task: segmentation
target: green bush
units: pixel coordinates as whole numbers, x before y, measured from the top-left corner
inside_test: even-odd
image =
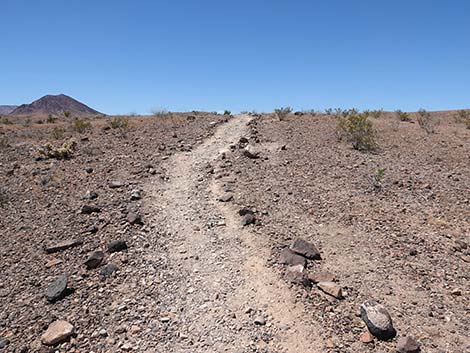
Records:
[[[63,138],[65,133],[65,129],[63,128],[58,127],[54,127],[54,128],[51,133],[51,137],[57,140],[61,139]]]
[[[71,140],[64,143],[61,147],[57,148],[53,147],[50,143],[45,144],[39,151],[39,154],[44,158],[64,159],[68,159],[74,154],[76,146],[76,140]]]
[[[231,115],[231,111],[229,110],[224,110],[223,116],[224,115]]]
[[[75,118],[73,121],[72,125],[73,129],[74,130],[80,133],[82,133],[91,128],[91,123],[82,119],[78,118]]]
[[[423,130],[428,134],[431,134],[435,132],[434,126],[434,122],[432,118],[431,114],[424,109],[420,109],[418,112],[418,116],[417,119],[418,123]]]
[[[64,111],[63,114],[66,118],[69,118],[71,116],[71,112],[69,111]]]
[[[404,122],[408,122],[412,120],[411,119],[408,113],[402,111],[398,109],[394,112],[396,113],[399,120]]]
[[[52,116],[53,115],[49,114],[47,120],[46,119],[47,123],[55,123],[57,120],[57,118]]]
[[[369,151],[377,148],[377,144],[375,139],[376,135],[375,129],[373,128],[373,124],[366,116],[359,114],[355,114],[344,117],[338,117],[338,130],[340,139],[345,140],[352,144],[354,149],[362,151]]]
[[[110,124],[113,129],[127,129],[129,126],[129,119],[126,117],[114,117]]]
[[[6,117],[0,117],[0,124],[9,125],[13,123]]]
[[[292,112],[292,108],[290,107],[282,107],[280,108],[276,108],[274,111],[274,112],[281,121],[285,119],[289,113],[290,114]]]

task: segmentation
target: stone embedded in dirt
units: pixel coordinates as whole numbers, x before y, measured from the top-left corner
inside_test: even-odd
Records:
[[[254,319],[254,324],[257,325],[262,326],[266,324],[266,319],[261,315],[257,315]]]
[[[370,332],[376,337],[381,340],[388,340],[394,338],[396,335],[396,331],[392,324],[392,320],[389,313],[384,306],[380,304],[373,300],[365,301],[361,306],[361,318],[366,324]]]
[[[98,213],[102,210],[97,206],[91,205],[83,205],[81,209],[81,213],[83,214],[87,214]]]
[[[89,190],[88,189],[85,195],[85,198],[91,200],[97,199],[98,195],[96,192]]]
[[[325,282],[335,282],[336,280],[335,275],[330,272],[326,271],[321,271],[319,272],[313,273],[309,275],[309,279],[314,283]]]
[[[254,214],[253,210],[250,209],[246,207],[244,207],[240,209],[238,213],[239,213],[240,216],[243,216],[247,214]]]
[[[417,353],[421,352],[420,345],[414,338],[410,337],[406,336],[408,337],[400,337],[397,342],[396,349],[397,353]]]
[[[243,150],[243,155],[251,159],[255,159],[259,158],[259,156],[260,152],[252,145],[247,145]]]
[[[360,336],[360,340],[361,342],[366,344],[371,343],[374,341],[374,336],[368,331],[364,331]]]
[[[0,337],[0,349],[2,349],[6,347],[9,343],[9,340],[7,339],[3,339],[5,338]]]
[[[81,239],[70,239],[72,240],[68,240],[64,241],[51,245],[45,247],[45,252],[48,253],[53,253],[65,250],[72,247],[78,246],[83,244],[83,240]]]
[[[225,193],[225,194],[220,197],[219,196],[219,201],[222,202],[228,202],[232,200],[233,198],[233,194],[229,193]]]
[[[141,198],[141,190],[137,189],[135,189],[131,191],[130,198],[131,201],[140,200]]]
[[[46,268],[49,268],[62,263],[63,261],[61,259],[53,258],[49,260],[46,264]]]
[[[305,267],[307,263],[307,260],[303,257],[295,253],[291,250],[289,248],[285,248],[281,250],[279,258],[279,263],[292,266],[301,265]]]
[[[109,263],[101,268],[100,273],[103,277],[107,277],[111,275],[117,271],[118,269],[118,268],[115,264],[111,263]]]
[[[123,240],[117,240],[110,242],[108,245],[108,252],[110,253],[119,252],[127,249],[128,248],[127,243]]]
[[[317,285],[322,291],[338,299],[342,299],[343,298],[342,289],[339,285],[333,282],[321,282],[317,283]]]
[[[91,167],[87,167],[86,166],[85,171],[89,174],[93,172],[93,168]]]
[[[46,294],[45,293],[47,300],[51,303],[53,303],[63,298],[67,295],[68,291],[67,289],[68,277],[65,275],[61,275],[53,282],[47,287]]]
[[[292,283],[307,287],[311,287],[311,281],[309,280],[308,275],[305,270],[305,267],[301,264],[293,266],[289,266],[286,270],[285,275],[286,280]]]
[[[250,213],[246,214],[245,214],[242,219],[242,225],[245,226],[252,224],[254,224],[256,220],[254,214]]]
[[[112,181],[109,183],[109,187],[113,189],[118,188],[124,187],[125,183],[121,181]]]
[[[134,225],[135,224],[143,225],[143,223],[141,215],[135,212],[132,211],[128,213],[126,219],[129,223]]]
[[[291,247],[291,250],[298,254],[303,256],[308,259],[313,260],[320,260],[321,258],[320,252],[318,250],[313,244],[304,240],[299,238],[295,240]]]
[[[74,326],[66,321],[62,320],[58,320],[50,324],[45,333],[42,335],[41,340],[42,344],[50,346],[55,345],[64,341],[74,334]]]
[[[99,266],[102,262],[104,258],[104,254],[103,251],[95,251],[85,260],[84,264],[88,270],[94,269],[95,268]]]

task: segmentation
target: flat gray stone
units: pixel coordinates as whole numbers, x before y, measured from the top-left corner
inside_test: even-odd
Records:
[[[67,288],[68,278],[66,275],[62,275],[58,277],[57,276],[56,280],[49,285],[46,291],[46,296],[47,300],[51,303],[53,303],[61,299],[67,295]]]

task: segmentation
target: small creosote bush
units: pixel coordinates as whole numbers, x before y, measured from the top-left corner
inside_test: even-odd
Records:
[[[64,111],[63,114],[66,118],[69,118],[71,116],[71,112],[69,111]]]
[[[57,118],[53,116],[50,114],[49,114],[46,121],[48,123],[55,123],[57,120]]]
[[[51,137],[57,140],[61,139],[63,138],[65,133],[65,129],[60,127],[54,127],[54,128],[51,133]]]
[[[13,123],[6,117],[0,117],[0,124],[9,125]]]
[[[458,110],[455,116],[455,121],[458,123],[462,123],[467,127],[465,128],[470,129],[470,111],[468,110]]]
[[[223,114],[224,115],[231,115],[231,111],[229,110],[225,110]]]
[[[394,112],[397,114],[398,120],[405,122],[407,122],[411,121],[411,119],[408,113],[402,111],[398,109]]]
[[[165,109],[159,109],[157,108],[152,110],[152,115],[153,115],[158,118],[163,119],[168,119],[172,118],[172,113]]]
[[[423,130],[428,134],[431,134],[435,132],[434,126],[434,122],[432,118],[431,114],[424,109],[420,109],[418,112],[418,116],[417,119],[418,123]]]
[[[373,118],[378,119],[382,116],[383,112],[383,109],[378,109],[380,110],[372,110],[370,113]]]
[[[376,132],[371,121],[366,116],[359,114],[354,114],[346,117],[338,117],[338,135],[341,140],[345,140],[351,143],[354,149],[362,151],[370,151],[377,148],[376,137]]]
[[[80,133],[82,133],[91,128],[91,123],[82,119],[78,118],[75,118],[72,125],[74,130]]]
[[[129,119],[126,117],[114,117],[110,124],[113,129],[121,129],[123,130],[128,129],[129,125]]]
[[[378,168],[372,178],[371,177],[372,184],[375,190],[381,190],[382,188],[382,182],[385,175],[386,168]]]
[[[285,119],[289,113],[290,114],[292,112],[292,108],[290,107],[282,107],[280,108],[276,108],[274,111],[274,112],[281,121]]]

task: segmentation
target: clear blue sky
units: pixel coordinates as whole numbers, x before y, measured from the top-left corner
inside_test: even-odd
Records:
[[[177,110],[246,110],[269,111],[276,107],[289,105],[297,109],[321,109],[329,107],[347,107],[415,110],[422,107],[432,110],[456,108],[470,108],[470,1],[396,0],[326,0],[322,1],[252,0],[184,0],[162,1],[125,0],[0,0],[0,104],[18,104],[32,101],[46,94],[66,93],[105,113],[146,113],[155,107]]]

